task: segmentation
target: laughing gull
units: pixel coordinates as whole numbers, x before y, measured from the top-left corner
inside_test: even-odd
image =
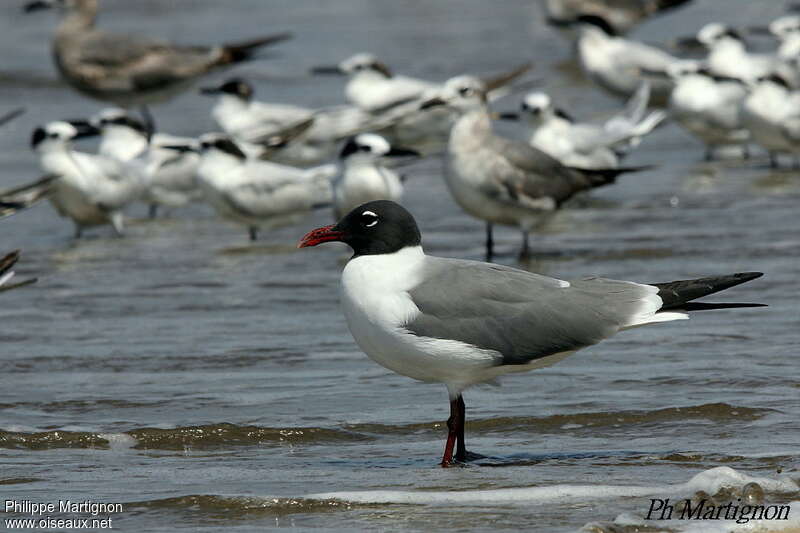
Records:
[[[358,346],[373,360],[392,371],[418,380],[446,384],[450,399],[449,431],[441,466],[468,459],[464,439],[465,407],[461,392],[474,384],[490,382],[505,374],[549,366],[585,347],[595,344],[625,329],[686,318],[689,311],[759,305],[697,303],[693,300],[757,278],[761,273],[747,273],[651,285],[597,278],[566,281],[494,264],[424,255],[419,229],[411,214],[393,201],[375,201],[359,206],[336,224],[316,229],[303,236],[298,247],[314,246],[331,240],[348,244],[355,253],[342,272],[341,303],[350,330]]]
[[[632,98],[624,112],[613,116],[602,123],[577,122],[572,116],[556,105],[548,94],[541,92],[533,92],[526,95],[520,107],[520,113],[501,113],[500,118],[508,120],[524,120],[532,129],[529,144],[557,159],[564,165],[588,169],[595,168],[616,168],[628,149],[639,144],[642,137],[650,132],[663,121],[667,114],[662,111],[656,111],[646,114],[649,95],[649,84],[644,82]]]
[[[122,236],[124,229],[123,207],[139,199],[144,189],[144,178],[137,167],[126,164],[114,158],[74,151],[71,145],[73,139],[87,135],[96,135],[98,130],[87,123],[56,121],[35,129],[30,144],[40,157],[40,163],[45,172],[58,176],[53,185],[53,191],[48,198],[61,216],[71,218],[75,225],[75,237],[80,238],[83,228],[111,223],[117,235]]]
[[[670,97],[668,108],[671,118],[706,145],[706,161],[713,160],[717,147],[730,146],[741,146],[744,158],[748,156],[747,144],[750,138],[750,132],[742,126],[741,107],[748,93],[747,85],[739,79],[715,75],[697,61],[684,60],[670,66],[668,73],[675,83],[675,87]]]
[[[468,213],[487,222],[486,256],[489,261],[493,254],[492,225],[496,223],[520,228],[523,237],[521,256],[526,257],[529,253],[528,234],[540,220],[543,214],[552,212],[577,193],[614,182],[617,175],[642,168],[594,169],[588,170],[564,166],[557,159],[525,143],[498,136],[493,131],[486,96],[486,87],[479,79],[469,76],[460,76],[447,81],[438,96],[424,103],[423,107],[446,105],[460,115],[451,130],[448,147],[446,182],[454,199]]]
[[[57,7],[64,13],[53,39],[53,54],[55,63],[62,77],[74,88],[85,95],[125,107],[148,104],[164,100],[185,89],[198,78],[212,70],[251,59],[258,48],[286,40],[292,36],[288,33],[279,33],[242,42],[207,46],[176,45],[167,41],[140,35],[114,33],[94,28],[99,0],[36,0],[26,5],[26,11]]]
[[[581,67],[588,78],[600,87],[615,96],[629,97],[633,95],[643,81],[649,79],[652,85],[651,90],[653,103],[662,105],[666,102],[673,85],[663,78],[648,79],[648,73],[665,73],[669,65],[678,60],[666,52],[646,44],[619,36],[612,26],[602,17],[591,15],[579,17],[576,22],[580,32],[577,42],[577,50]]]
[[[591,15],[600,16],[607,20],[617,33],[622,34],[627,33],[635,26],[649,17],[661,14],[670,10],[684,5],[691,0],[545,0],[544,4],[548,23],[555,26],[567,26],[582,16]]]
[[[331,178],[337,174],[336,164],[304,169],[249,158],[227,135],[212,133],[200,137],[200,163],[198,169],[198,178],[206,199],[220,216],[247,227],[251,241],[257,240],[258,229],[271,229],[300,221],[314,208],[328,206],[331,201]]]
[[[769,152],[772,167],[778,167],[778,154],[785,153],[795,155],[800,154],[800,91],[791,89],[785,79],[775,73],[758,80],[744,102],[741,111],[743,124],[750,132],[754,142],[760,145]]]
[[[33,278],[14,283],[9,283],[14,276],[16,274],[11,270],[18,260],[20,256],[20,252],[17,250],[8,254],[0,259],[0,292],[3,292],[35,283],[37,279]]]
[[[47,175],[33,182],[12,188],[4,191],[0,191],[0,218],[5,218],[32,206],[48,196],[52,191],[54,182],[58,177],[53,175]]]
[[[151,133],[143,123],[129,115],[125,110],[118,108],[108,108],[103,110],[89,121],[101,130],[101,139],[98,154],[139,165],[146,179],[142,200],[149,205],[150,218],[155,218],[159,206],[172,207],[180,207],[202,199],[202,192],[197,184],[196,175],[199,159],[198,153],[191,149],[198,144],[195,139],[157,132]],[[175,149],[180,146],[189,148],[184,150]]]
[[[340,153],[343,165],[342,173],[333,181],[333,192],[334,214],[338,220],[357,206],[372,200],[388,200],[399,201],[403,193],[402,178],[393,170],[383,165],[381,159],[385,157],[404,157],[420,155],[415,151],[391,146],[382,136],[365,133],[349,139]]]

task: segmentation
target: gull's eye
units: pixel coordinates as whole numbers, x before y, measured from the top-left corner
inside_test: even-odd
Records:
[[[461,96],[469,96],[473,94],[473,89],[469,87],[463,87],[458,90],[458,91]]]
[[[375,226],[378,222],[378,215],[371,211],[364,211],[361,215],[361,221],[364,227],[371,227]]]

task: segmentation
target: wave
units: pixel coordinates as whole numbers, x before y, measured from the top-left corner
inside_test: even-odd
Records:
[[[110,437],[107,432],[90,432],[55,430],[36,432],[0,430],[0,448],[27,449],[36,450],[58,448],[106,448],[129,447],[144,449],[182,450],[188,447],[199,448],[216,448],[230,446],[252,446],[283,443],[302,444],[361,442],[373,440],[389,435],[415,435],[428,433],[438,436],[443,430],[443,421],[399,425],[366,423],[345,425],[339,428],[311,427],[268,427],[223,423],[171,428],[136,428]],[[559,431],[589,429],[595,432],[605,427],[612,429],[621,426],[643,426],[673,422],[685,423],[689,420],[703,420],[715,423],[722,423],[728,420],[755,420],[770,414],[772,410],[735,406],[724,403],[714,403],[694,406],[646,410],[581,413],[535,417],[504,417],[470,420],[469,425],[471,434],[531,432],[537,434]]]

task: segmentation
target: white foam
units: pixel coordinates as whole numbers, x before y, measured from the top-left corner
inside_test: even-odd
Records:
[[[110,449],[129,449],[135,446],[138,441],[130,435],[125,433],[108,433],[104,434],[98,434],[98,436],[108,441]]]
[[[388,490],[362,491],[342,491],[310,494],[305,498],[314,499],[334,499],[357,503],[422,504],[451,504],[490,505],[514,503],[544,503],[569,501],[575,502],[622,497],[639,497],[655,495],[690,495],[701,490],[713,495],[724,487],[741,487],[750,482],[758,483],[768,492],[791,492],[800,490],[800,486],[788,476],[780,476],[772,478],[747,476],[729,467],[718,467],[699,473],[686,483],[645,486],[627,485],[580,485],[560,484],[547,486],[525,487],[505,489],[454,491],[410,491]]]

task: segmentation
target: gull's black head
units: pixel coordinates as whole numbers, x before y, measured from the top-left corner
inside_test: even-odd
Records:
[[[575,20],[579,24],[584,24],[596,27],[603,31],[606,35],[613,36],[618,36],[618,32],[616,30],[608,21],[601,17],[596,15],[581,15]]]
[[[390,254],[411,246],[418,246],[421,242],[420,232],[413,217],[405,208],[394,202],[386,200],[380,200],[365,203],[354,209],[336,224],[315,229],[304,236],[297,247],[307,247],[333,241],[344,242],[354,250],[354,257],[364,255]]]

